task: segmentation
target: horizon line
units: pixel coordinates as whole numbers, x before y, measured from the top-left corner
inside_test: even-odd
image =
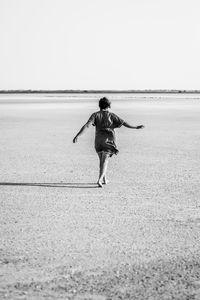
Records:
[[[78,93],[100,93],[98,94],[105,93],[200,93],[200,90],[194,90],[196,89],[191,90],[181,89],[141,89],[143,90],[137,89],[133,89],[118,90],[114,89],[106,90],[98,90],[94,89],[89,90],[83,89],[84,90],[74,89],[69,90],[61,89],[48,90],[42,89],[43,90],[31,89],[12,89],[10,90],[0,90],[0,94],[4,94],[23,93],[42,93],[63,93],[67,94],[74,93],[80,94]]]

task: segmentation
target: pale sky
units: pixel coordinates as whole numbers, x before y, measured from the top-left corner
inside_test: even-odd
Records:
[[[0,89],[166,89],[200,89],[200,0],[194,0],[62,0],[0,0]]]

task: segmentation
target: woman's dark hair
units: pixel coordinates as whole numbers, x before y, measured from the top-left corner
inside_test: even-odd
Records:
[[[101,98],[99,101],[99,105],[100,109],[103,109],[110,108],[111,104],[111,102],[105,97]]]

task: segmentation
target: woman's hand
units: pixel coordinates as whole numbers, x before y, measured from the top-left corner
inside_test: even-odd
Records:
[[[73,143],[76,143],[78,139],[77,135],[75,138],[74,136]]]
[[[135,127],[137,128],[135,129],[143,129],[144,127],[144,125],[140,125]]]

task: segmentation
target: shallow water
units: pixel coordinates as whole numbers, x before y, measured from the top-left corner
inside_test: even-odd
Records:
[[[0,109],[48,109],[78,109],[80,104],[87,108],[97,109],[98,105],[98,101],[101,97],[105,96],[109,98],[112,102],[112,108],[122,108],[122,105],[126,109],[133,107],[141,107],[149,105],[150,109],[168,108],[177,109],[198,109],[200,102],[200,94],[132,94],[114,94],[108,93],[110,94],[0,94]]]

